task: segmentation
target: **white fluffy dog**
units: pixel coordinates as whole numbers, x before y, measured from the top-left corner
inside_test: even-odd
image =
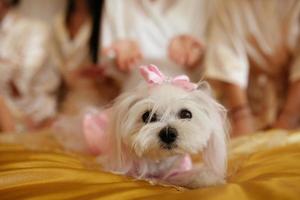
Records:
[[[163,75],[154,65],[140,67],[141,73],[145,79],[145,83],[130,91],[123,93],[116,101],[112,108],[106,111],[105,115],[90,114],[85,117],[84,124],[84,132],[87,140],[91,147],[96,147],[100,151],[99,159],[107,171],[124,174],[137,178],[192,188],[221,184],[225,182],[227,153],[226,143],[227,133],[226,110],[212,98],[207,83],[202,82],[197,85],[190,82],[186,76],[179,76],[172,79]],[[190,155],[201,155],[202,152],[203,166],[193,166]]]

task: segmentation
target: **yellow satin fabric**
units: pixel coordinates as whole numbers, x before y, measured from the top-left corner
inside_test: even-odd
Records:
[[[155,199],[159,200],[178,199],[190,200],[199,199],[227,200],[236,199],[243,200],[254,199],[269,200],[284,199],[300,199],[300,142],[290,140],[291,136],[283,137],[286,143],[274,144],[267,143],[276,137],[270,133],[250,139],[248,138],[239,140],[231,145],[228,175],[228,184],[221,186],[204,188],[195,190],[188,190],[171,187],[158,186],[154,186],[142,181],[138,181],[125,177],[102,172],[95,168],[95,164],[93,158],[89,158],[76,155],[69,155],[62,153],[51,153],[44,151],[30,151],[16,145],[10,145],[0,144],[0,199],[36,199],[40,200],[47,199],[125,199]],[[264,144],[259,147],[249,143],[254,142],[262,140]],[[293,138],[297,138],[297,134],[293,134]]]

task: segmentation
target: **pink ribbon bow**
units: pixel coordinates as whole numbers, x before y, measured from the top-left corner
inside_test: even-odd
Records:
[[[90,153],[94,155],[98,155],[105,152],[107,150],[108,146],[107,130],[108,122],[108,111],[101,111],[103,112],[95,113],[88,113],[84,116],[83,123],[83,132],[86,144]]]
[[[184,75],[180,75],[173,78],[166,77],[158,68],[157,66],[150,64],[152,65],[142,66],[140,68],[140,72],[149,85],[160,85],[164,83],[169,83],[173,85],[177,86],[188,91],[191,91],[196,89],[197,87],[197,85],[191,82],[190,81],[188,76]]]

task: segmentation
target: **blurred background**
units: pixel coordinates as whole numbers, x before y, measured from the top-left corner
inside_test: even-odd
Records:
[[[192,81],[206,80],[211,84],[214,95],[227,109],[232,128],[231,137],[254,133],[259,130],[278,129],[298,130],[300,123],[300,56],[299,48],[300,26],[300,1],[296,0],[183,0],[42,0],[0,0],[0,133],[25,132],[50,128],[59,118],[79,116],[85,109],[92,107],[101,108],[107,105],[123,91],[132,88],[136,80],[136,67],[141,64],[155,64],[171,75],[183,73],[189,75]]]

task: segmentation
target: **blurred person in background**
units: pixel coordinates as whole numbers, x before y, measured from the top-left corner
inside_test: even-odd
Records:
[[[58,86],[59,78],[56,70],[51,64],[51,59],[49,56],[49,30],[40,22],[28,19],[22,16],[15,8],[20,1],[14,0],[0,0],[0,94],[5,101],[8,108],[12,114],[14,121],[16,130],[20,131],[28,129],[36,129],[47,125],[56,114],[56,97],[55,92]]]
[[[179,72],[184,71],[193,77],[198,81],[200,78],[201,65],[206,43],[206,30],[211,13],[212,1],[198,0],[188,0],[182,1],[174,0],[110,0],[105,2],[104,13],[102,23],[102,57],[113,57],[115,60],[115,64],[120,71],[125,72],[129,72],[139,63],[152,63],[162,67],[167,67],[169,71],[175,70]]]
[[[270,127],[291,129],[299,127],[300,113],[300,55],[297,50],[299,43],[299,37],[300,1],[296,0],[288,0],[284,1],[278,0],[267,1],[253,0],[230,0],[226,1],[218,1],[214,18],[211,25],[210,36],[206,57],[206,77],[210,79],[219,90],[220,97],[227,106],[232,123],[233,137],[258,130],[270,128]]]
[[[91,76],[99,74],[101,78],[101,69],[94,66],[97,63],[98,55],[99,28],[100,24],[101,10],[102,1],[96,0],[68,0],[64,13],[60,13],[55,20],[53,28],[54,46],[54,51],[56,64],[59,68],[62,75],[65,88],[62,92],[65,93],[62,104],[62,112],[65,114],[75,115],[87,107],[94,106],[101,106],[113,97],[115,94],[113,87],[107,84],[105,81],[100,83]],[[90,76],[82,76],[84,70],[86,72],[90,70]]]

